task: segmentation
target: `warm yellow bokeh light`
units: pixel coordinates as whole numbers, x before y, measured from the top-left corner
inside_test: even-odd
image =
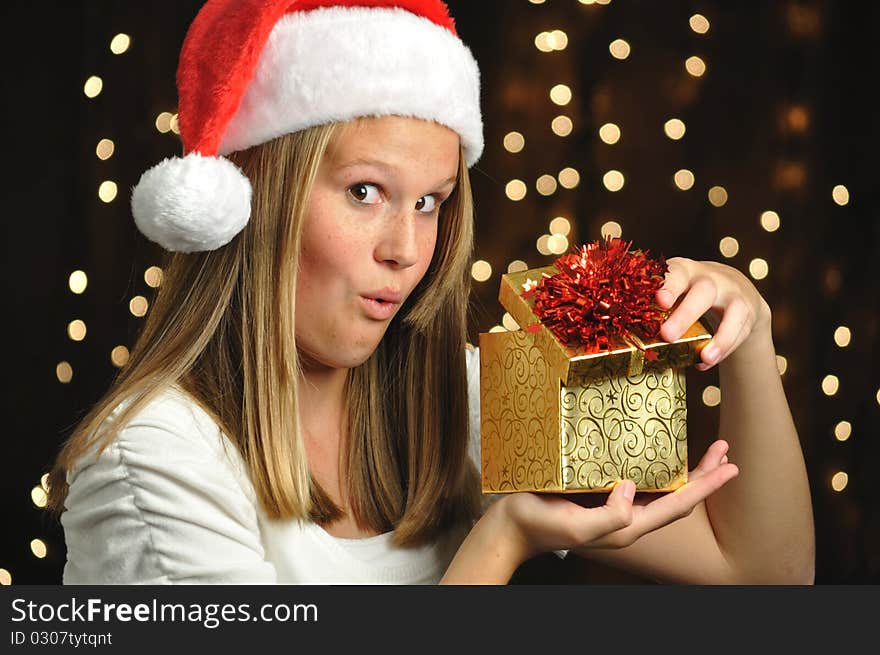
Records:
[[[721,391],[719,387],[712,385],[708,385],[703,391],[702,396],[702,400],[705,405],[711,407],[719,405],[721,401]]]
[[[572,189],[577,187],[580,182],[580,174],[575,168],[567,167],[560,171],[558,177],[560,185],[567,189]]]
[[[528,270],[528,264],[521,260],[515,260],[509,264],[507,268],[507,273],[514,273],[526,270]]]
[[[710,27],[710,23],[706,17],[700,14],[695,14],[689,18],[689,23],[690,27],[695,33],[702,34],[707,33]]]
[[[490,279],[492,274],[492,268],[489,262],[482,260],[477,260],[472,264],[471,274],[473,279],[479,282],[484,282]]]
[[[728,200],[728,194],[725,188],[721,186],[714,186],[709,189],[707,196],[709,201],[713,206],[718,207],[724,206]]]
[[[553,103],[562,106],[566,105],[571,101],[572,95],[571,89],[567,85],[561,84],[556,84],[550,91],[550,98]]]
[[[536,182],[536,188],[539,194],[546,196],[552,195],[557,189],[557,182],[556,178],[548,174],[541,175]]]
[[[102,160],[108,160],[114,153],[115,149],[115,145],[113,141],[104,137],[98,143],[96,147],[96,156]]]
[[[570,135],[573,129],[573,121],[567,116],[562,115],[555,117],[551,123],[551,130],[558,136],[564,137]]]
[[[778,354],[776,357],[777,368],[780,375],[784,375],[787,370],[788,363],[787,358]]]
[[[605,143],[611,145],[615,144],[619,141],[621,134],[620,128],[615,123],[606,123],[599,128],[599,138]]]
[[[538,251],[541,255],[548,255],[552,254],[549,248],[548,242],[551,236],[547,234],[543,234],[538,238],[536,243],[536,247]]]
[[[172,112],[161,112],[157,117],[155,121],[155,126],[157,130],[161,133],[166,133],[172,130],[170,124],[172,116]]]
[[[59,382],[63,384],[67,384],[72,380],[73,374],[72,366],[67,361],[61,361],[56,366],[56,377]]]
[[[822,391],[829,396],[835,395],[839,389],[839,380],[837,376],[832,374],[829,374],[824,377],[821,384]]]
[[[695,182],[694,173],[687,169],[680,169],[673,175],[674,182],[677,188],[684,191],[690,190],[693,186]]]
[[[762,228],[769,232],[774,232],[779,229],[781,223],[780,218],[777,212],[770,210],[761,213],[760,221]]]
[[[553,234],[548,237],[547,246],[548,250],[553,254],[560,255],[567,251],[569,243],[567,237],[561,234]]]
[[[839,471],[833,475],[831,482],[831,486],[834,491],[839,492],[843,491],[847,487],[848,483],[848,474],[843,471]]]
[[[40,484],[44,490],[48,491],[49,487],[48,486],[48,481],[49,475],[50,474],[46,473],[41,476],[40,480]]]
[[[130,355],[128,348],[122,345],[118,345],[112,349],[110,357],[112,364],[118,368],[122,367],[128,362]]]
[[[690,56],[685,63],[685,67],[688,73],[695,77],[701,77],[705,72],[707,67],[703,59],[697,56]]]
[[[503,141],[503,145],[506,150],[511,153],[518,153],[522,151],[525,144],[525,140],[523,135],[515,130],[506,134]]]
[[[124,53],[129,49],[131,41],[130,37],[127,34],[119,33],[111,40],[110,47],[111,53],[118,55]]]
[[[36,507],[40,508],[44,508],[47,503],[47,494],[45,490],[40,486],[34,486],[31,491],[31,495],[32,501]]]
[[[571,228],[571,223],[567,218],[559,216],[554,218],[549,225],[549,230],[550,234],[561,234],[567,236],[570,234]]]
[[[47,554],[47,548],[45,543],[40,539],[34,539],[30,542],[30,546],[33,554],[38,558],[43,559]]]
[[[169,125],[172,132],[178,135],[180,134],[178,113],[174,113],[171,118]]]
[[[631,49],[629,43],[622,39],[616,39],[610,43],[609,50],[612,56],[620,60],[626,59],[631,54]]]
[[[625,181],[624,175],[620,171],[614,170],[610,170],[603,175],[603,184],[609,191],[616,192],[623,188]]]
[[[84,92],[87,97],[93,98],[100,94],[103,87],[103,82],[101,78],[97,76],[90,76],[84,84]]]
[[[163,273],[161,268],[157,266],[151,266],[145,270],[144,275],[145,284],[152,288],[156,288],[160,286],[163,278]]]
[[[760,280],[766,278],[769,272],[769,265],[767,261],[761,258],[754,258],[749,264],[749,272],[752,278],[756,280]]]
[[[495,333],[506,332],[509,331],[504,327],[501,325],[496,325],[489,329],[490,334],[491,333]]]
[[[834,430],[834,435],[837,440],[842,442],[847,440],[850,438],[852,431],[852,426],[850,422],[844,420],[836,424]]]
[[[99,187],[98,194],[99,197],[103,202],[108,203],[112,202],[116,198],[118,191],[117,186],[115,182],[107,180],[101,183]]]
[[[534,42],[535,46],[539,51],[547,53],[553,51],[553,47],[550,45],[549,32],[540,32],[535,38]]]
[[[835,203],[841,206],[845,206],[849,201],[850,197],[848,189],[843,185],[838,185],[834,187],[832,193],[832,197]]]
[[[739,251],[739,245],[738,240],[733,237],[727,236],[721,239],[719,243],[719,249],[722,255],[729,258],[734,257]]]
[[[7,586],[12,585],[12,577],[10,572],[6,569],[0,568],[0,585]]]
[[[558,29],[550,32],[548,36],[548,44],[555,50],[560,51],[565,49],[568,44],[568,35],[563,31]]]
[[[86,324],[81,319],[75,319],[68,324],[67,332],[70,339],[74,341],[81,341],[85,338],[87,330]]]
[[[677,140],[681,139],[684,135],[686,131],[686,127],[683,121],[677,118],[673,118],[666,121],[664,125],[664,132],[670,139]]]
[[[622,235],[622,227],[617,221],[607,221],[600,227],[600,233],[603,238],[610,236],[616,238],[620,238]]]
[[[838,326],[834,333],[834,340],[837,346],[842,347],[846,347],[850,344],[851,338],[851,331],[849,327],[845,326]]]
[[[147,312],[149,305],[147,299],[143,296],[138,295],[132,298],[129,303],[129,309],[132,315],[139,317],[143,317]]]
[[[521,180],[515,179],[508,182],[505,189],[506,197],[513,201],[520,201],[527,195],[527,185]]]
[[[502,318],[502,324],[505,329],[509,331],[515,331],[519,329],[519,325],[513,318],[510,314],[505,312]]]
[[[86,290],[88,283],[88,279],[86,273],[80,270],[74,270],[69,277],[68,284],[71,291],[75,294],[81,294]]]

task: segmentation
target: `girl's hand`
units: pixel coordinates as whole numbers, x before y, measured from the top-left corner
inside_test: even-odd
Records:
[[[700,352],[701,362],[694,367],[703,372],[724,360],[755,332],[770,332],[770,310],[769,306],[746,276],[736,269],[720,263],[708,261],[697,261],[680,257],[667,259],[668,270],[664,285],[656,294],[656,299],[661,308],[668,309],[677,306],[660,328],[660,336],[669,343],[681,337],[690,326],[705,315],[715,332],[713,337]]]
[[[689,515],[699,503],[738,474],[738,468],[727,461],[728,444],[717,440],[708,450],[697,467],[690,473],[688,483],[673,492],[660,495],[651,493],[634,501],[635,484],[628,480],[619,482],[608,496],[604,505],[593,507],[581,506],[603,498],[601,494],[557,495],[536,494],[525,492],[508,495],[495,503],[489,511],[501,512],[504,517],[500,524],[507,527],[507,535],[517,550],[520,563],[540,553],[556,550],[588,548],[620,548],[630,545],[643,535]]]

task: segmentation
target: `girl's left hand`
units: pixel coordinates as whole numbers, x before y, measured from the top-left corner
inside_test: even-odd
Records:
[[[770,307],[745,275],[734,267],[711,261],[696,261],[681,257],[667,259],[668,270],[663,287],[656,294],[658,305],[667,310],[678,304],[660,328],[660,336],[669,343],[680,338],[690,326],[705,315],[715,332],[713,337],[700,352],[701,362],[694,367],[702,372],[724,360],[755,332],[770,334]]]

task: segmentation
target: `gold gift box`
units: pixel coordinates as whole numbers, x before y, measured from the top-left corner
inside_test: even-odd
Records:
[[[527,281],[538,282],[543,274],[552,275],[558,272],[552,266],[503,275],[499,299],[521,330],[480,334],[481,443],[482,487],[484,494],[523,491],[564,493],[609,491],[619,479],[632,479],[640,491],[671,491],[687,482],[686,392],[684,368],[698,361],[699,352],[712,335],[698,321],[676,342],[654,341],[644,343],[645,352],[620,341],[610,351],[590,352],[580,346],[570,347],[560,342],[532,311],[534,300],[522,296]]]

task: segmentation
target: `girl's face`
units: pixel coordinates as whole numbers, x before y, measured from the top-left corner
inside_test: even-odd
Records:
[[[338,128],[318,169],[303,227],[296,292],[296,340],[306,368],[352,368],[362,363],[375,351],[394,315],[425,274],[433,256],[438,230],[438,212],[455,187],[459,163],[459,136],[450,129],[431,122],[410,118],[390,116],[365,119]]]

